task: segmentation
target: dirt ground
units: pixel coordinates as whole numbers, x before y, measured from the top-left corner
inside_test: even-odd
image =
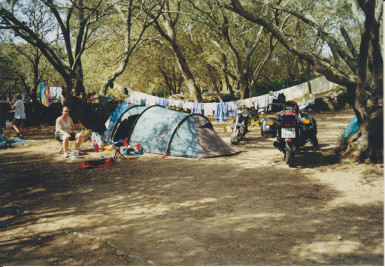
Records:
[[[81,146],[85,154],[76,160],[64,159],[59,153],[61,144],[53,140],[53,127],[27,128],[26,142],[0,151],[0,265],[384,265],[384,180],[383,165],[356,164],[338,160],[332,153],[342,132],[353,116],[352,111],[313,113],[318,125],[319,150],[308,145],[296,157],[297,166],[291,169],[283,162],[283,154],[272,146],[274,140],[261,138],[260,128],[251,128],[246,141],[242,141],[238,147],[243,152],[236,156],[202,159],[190,159],[148,154],[120,159],[113,166],[84,170],[79,167],[81,162],[102,157],[113,157],[113,152],[106,151],[95,153],[87,141]],[[230,123],[213,123],[217,133],[229,144]]]

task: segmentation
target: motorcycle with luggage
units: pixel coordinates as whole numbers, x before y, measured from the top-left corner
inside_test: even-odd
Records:
[[[284,161],[291,167],[294,163],[295,153],[299,151],[304,146],[309,142],[315,147],[318,147],[317,130],[317,125],[315,119],[311,117],[305,112],[301,111],[297,103],[293,101],[289,101],[284,104],[283,109],[277,113],[277,118],[272,118],[272,117],[263,119],[261,123],[261,135],[266,138],[276,138],[276,141],[272,144],[284,153]]]

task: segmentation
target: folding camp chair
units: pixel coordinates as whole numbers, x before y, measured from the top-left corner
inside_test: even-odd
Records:
[[[122,153],[120,148],[127,147],[127,141],[125,140],[118,140],[120,141],[113,142],[109,142],[115,150],[115,153],[113,159],[115,162],[119,155],[120,156],[124,159],[126,159],[126,158]]]
[[[62,154],[64,152],[63,145],[63,141],[58,138],[57,137],[55,133],[55,140],[57,140],[61,145],[61,149],[59,153],[60,154]],[[70,146],[69,144],[68,150],[71,152]],[[71,140],[70,142],[72,142]]]

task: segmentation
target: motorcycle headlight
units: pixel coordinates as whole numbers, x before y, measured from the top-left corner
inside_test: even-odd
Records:
[[[308,119],[304,119],[303,122],[303,124],[310,124],[310,120]]]
[[[267,125],[272,126],[274,125],[274,121],[269,121],[268,120]]]

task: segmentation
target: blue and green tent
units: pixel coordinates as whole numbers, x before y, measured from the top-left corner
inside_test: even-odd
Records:
[[[215,132],[211,123],[208,118],[200,114],[188,114],[172,110],[157,105],[148,107],[138,105],[126,108],[116,120],[103,134],[103,139],[109,142],[115,142],[121,140],[126,140],[131,146],[135,147],[136,143],[139,143],[144,152],[174,156],[202,158],[215,157],[237,154],[241,152],[227,145]]]

